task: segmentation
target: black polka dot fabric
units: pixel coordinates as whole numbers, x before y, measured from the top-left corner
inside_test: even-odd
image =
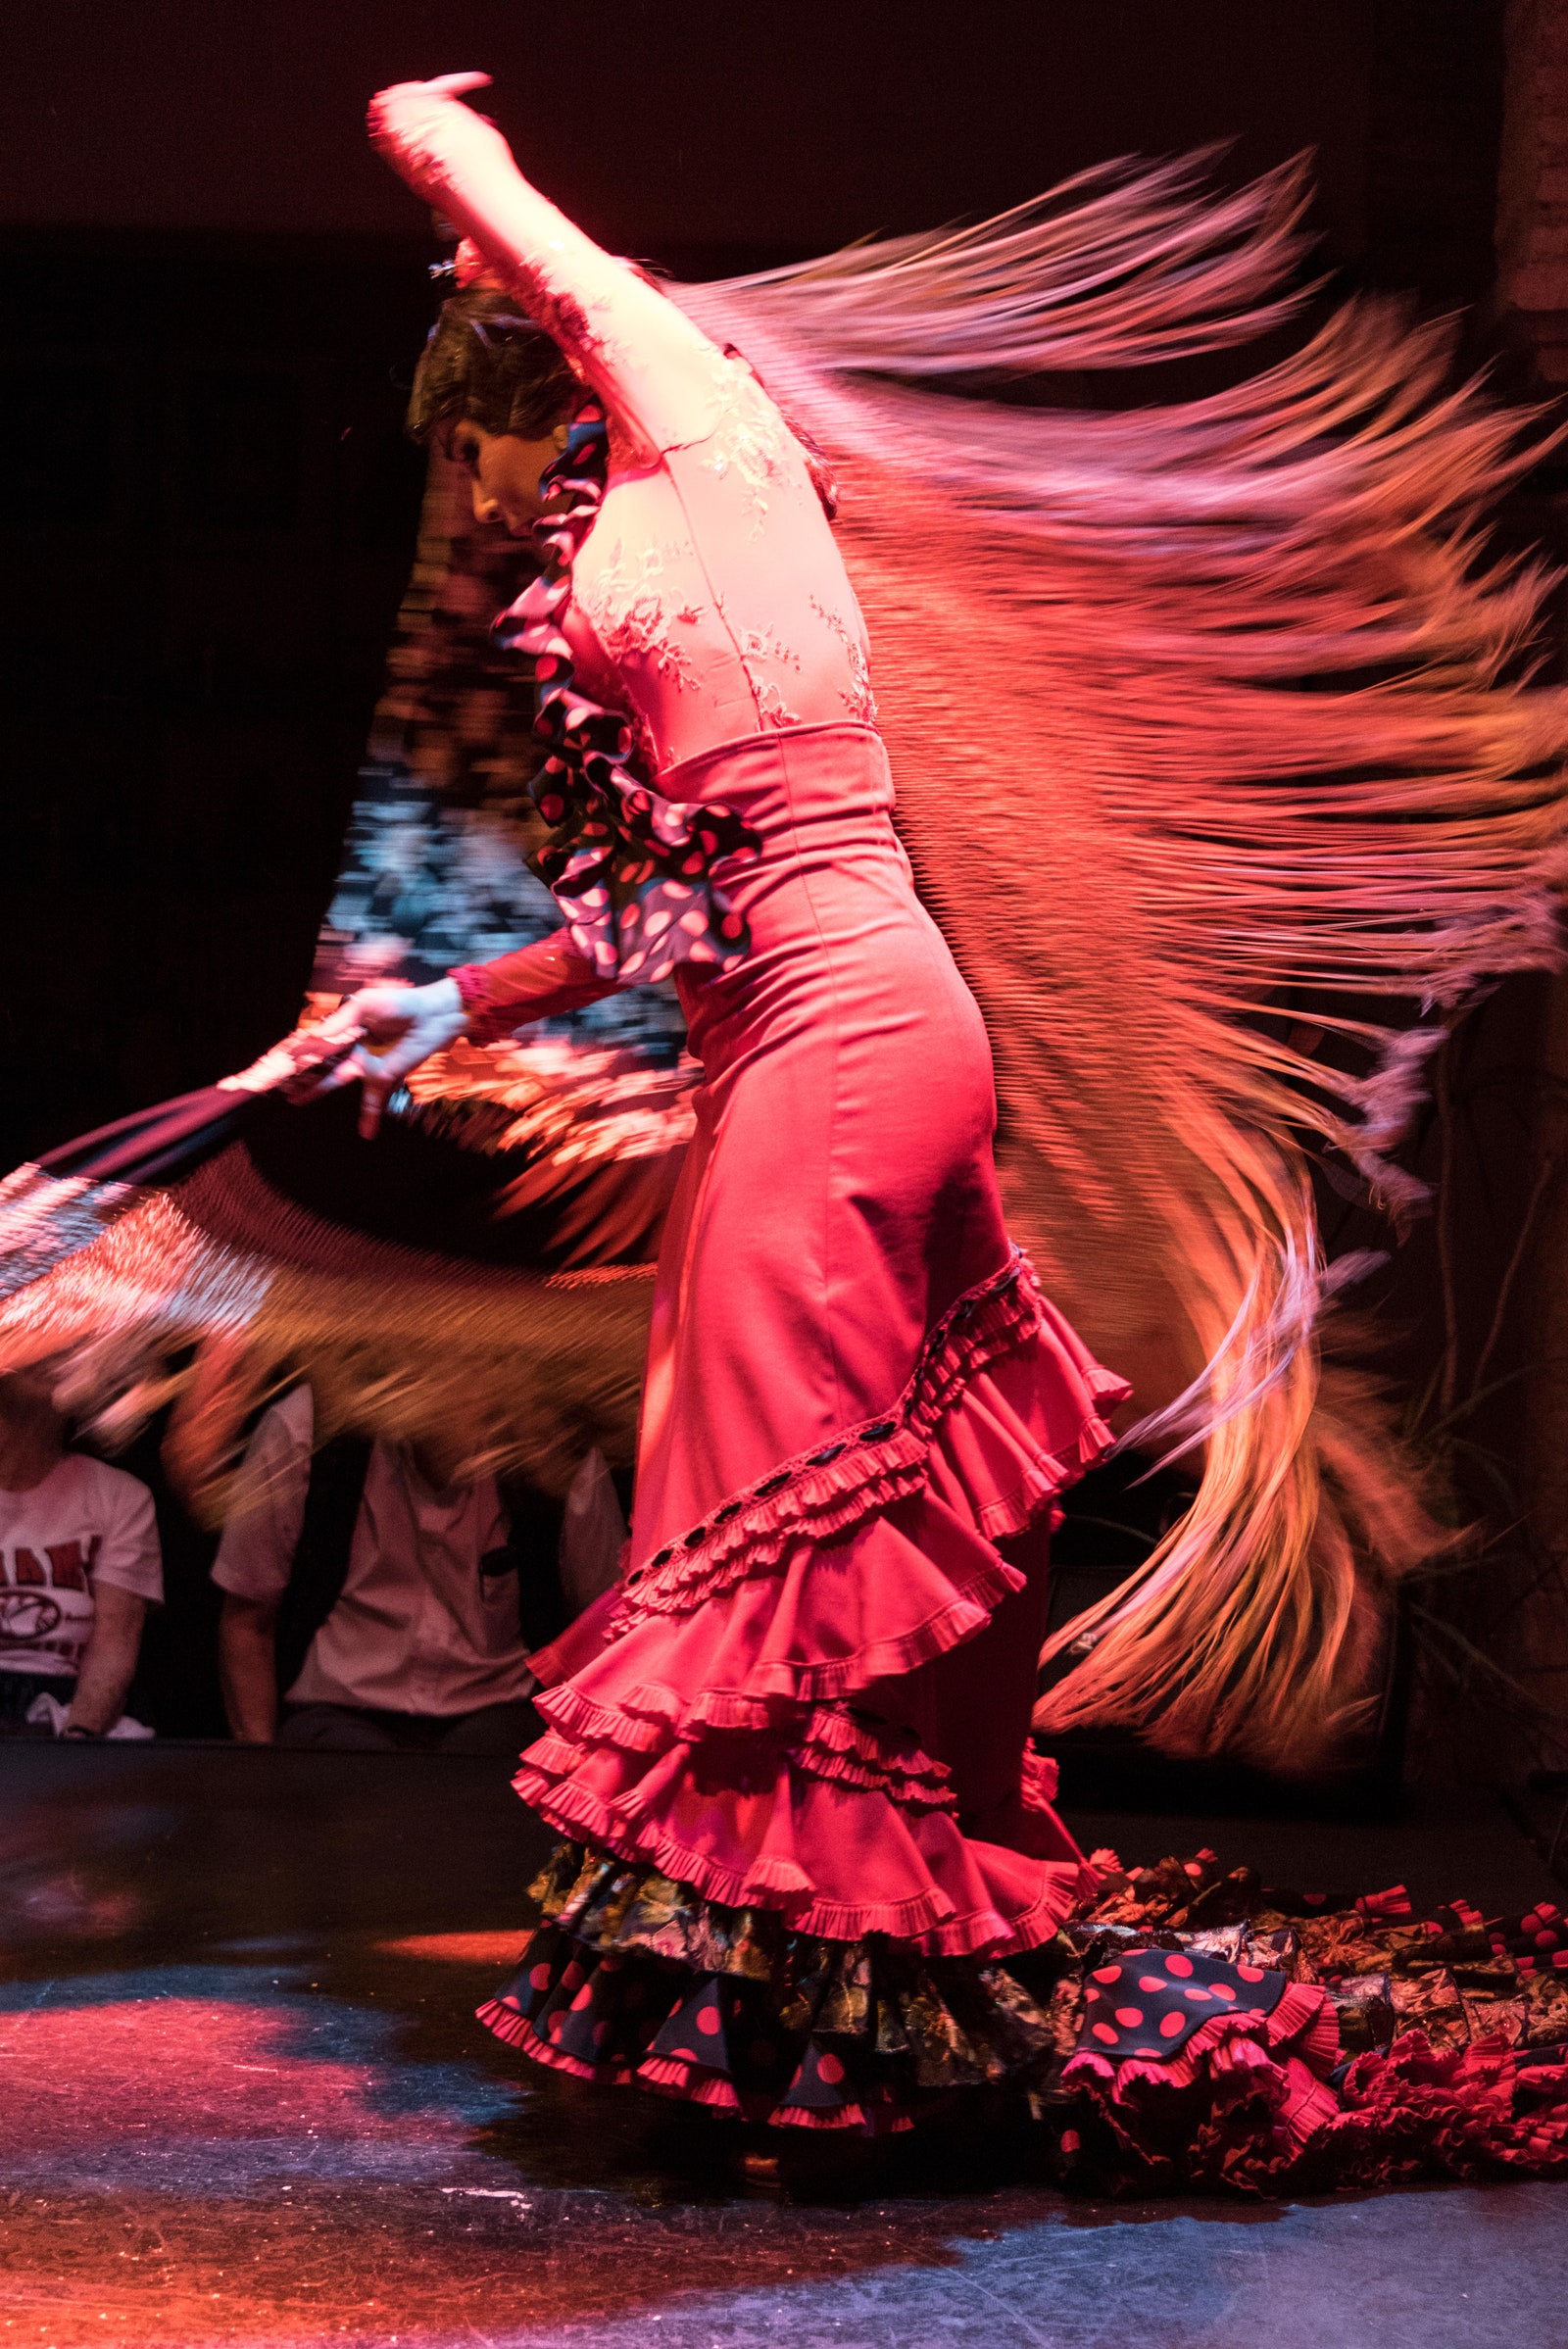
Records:
[[[1275,2009],[1287,1986],[1285,1975],[1250,1965],[1233,1965],[1192,1953],[1152,1948],[1133,1951],[1091,1971],[1086,1986],[1085,2018],[1078,2046],[1115,2063],[1134,2058],[1146,2061],[1168,2061],[1180,2053],[1197,2031],[1219,2016],[1229,2014],[1263,2020]]]

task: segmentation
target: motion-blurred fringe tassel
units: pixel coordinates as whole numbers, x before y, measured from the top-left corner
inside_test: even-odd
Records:
[[[1132,1582],[1051,1642],[1083,1658],[1040,1704],[1039,1730],[1119,1721],[1172,1752],[1223,1751],[1286,1769],[1322,1763],[1361,1702],[1391,1579],[1438,1541],[1370,1379],[1320,1361],[1316,1324],[1343,1267],[1320,1271],[1306,1141],[1340,1151],[1396,1222],[1420,1203],[1420,1186],[1391,1158],[1424,1094],[1427,1063],[1454,1019],[1498,975],[1558,962],[1568,702],[1527,682],[1547,574],[1487,553],[1485,514],[1550,441],[1450,375],[1454,333],[1384,299],[1353,300],[1254,377],[1207,397],[1120,411],[1018,405],[1019,379],[1150,365],[1243,343],[1300,312],[1304,166],[1216,199],[1197,159],[1105,167],[983,225],[861,246],[812,265],[677,292],[701,323],[739,349],[828,457],[843,490],[838,531],[868,622],[905,839],[920,885],[985,1012],[997,1062],[1004,1183],[1015,1234],[1097,1354],[1131,1377],[1150,1415],[1125,1441],[1203,1446],[1197,1499]],[[991,381],[1011,399],[952,398]]]

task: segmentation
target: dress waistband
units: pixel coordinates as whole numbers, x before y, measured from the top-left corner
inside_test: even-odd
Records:
[[[722,800],[756,829],[766,832],[773,822],[841,816],[851,811],[892,809],[895,796],[886,747],[875,727],[850,720],[781,728],[724,743],[662,771],[656,787],[666,800],[683,803]]]

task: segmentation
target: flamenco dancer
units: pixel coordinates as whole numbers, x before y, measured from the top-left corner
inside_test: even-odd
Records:
[[[662,1178],[631,1177],[572,1192],[573,1136],[509,1191],[544,1200],[548,1264],[364,1245],[278,1198],[231,1136],[268,1099],[362,1086],[362,1130],[483,1096],[514,1123],[506,1038],[673,975],[702,1080],[653,1284],[630,1547],[619,1584],[537,1662],[549,1734],[524,1756],[517,1788],[565,1837],[541,1883],[542,1924],[485,2021],[545,2064],[787,2129],[905,2130],[962,2089],[1018,2086],[1051,2118],[1061,2174],[1096,2184],[1316,2182],[1568,2163],[1559,1922],[1295,1899],[1202,1857],[1129,1877],[1073,1845],[1028,1735],[1083,1719],[1126,1723],[1165,1747],[1299,1767],[1327,1754],[1362,1692],[1389,1582],[1432,1536],[1364,1379],[1319,1359],[1321,1308],[1353,1265],[1322,1265],[1309,1158],[1398,1214],[1420,1205],[1395,1155],[1444,1034],[1490,979],[1558,961],[1568,706],[1528,676],[1542,579],[1479,558],[1489,506],[1532,460],[1515,418],[1449,381],[1446,336],[1375,302],[1347,306],[1283,362],[1222,393],[1121,413],[981,398],[985,383],[1146,365],[1241,344],[1298,311],[1299,171],[1216,199],[1184,164],[1098,171],[998,220],[667,294],[599,250],[524,182],[465,75],[382,92],[371,132],[416,192],[463,231],[459,280],[418,371],[410,424],[472,472],[474,514],[531,542],[544,567],[496,625],[534,673],[545,762],[531,786],[561,928],[514,953],[414,987],[370,986],[234,1079],[72,1147],[0,1186],[0,1366],[64,1353],[80,1388],[197,1343],[191,1434],[233,1426],[223,1385],[330,1370],[343,1405],[470,1415],[497,1389],[495,1442],[612,1441],[629,1395]],[[1067,1630],[1076,1668],[1035,1702],[1053,1497],[1109,1445],[1106,1415],[1128,1395],[1040,1293],[1032,1263],[1141,1399],[1140,1444],[1200,1453],[1196,1499],[1136,1579]],[[1485,1960],[1494,1988],[1461,1996],[1446,1967]]]
[[[993,1157],[994,1089],[984,1022],[915,889],[891,820],[893,783],[871,709],[865,632],[825,511],[821,469],[752,374],[633,270],[602,254],[519,177],[499,135],[457,101],[463,77],[386,91],[371,109],[375,139],[418,191],[455,220],[525,318],[509,321],[539,372],[532,432],[497,431],[466,412],[466,386],[438,341],[415,396],[418,420],[472,468],[476,511],[542,531],[549,565],[503,622],[540,680],[554,755],[535,791],[552,839],[541,862],[568,918],[555,938],[421,989],[367,989],[339,1015],[367,1037],[325,1083],[362,1082],[368,1132],[392,1087],[458,1034],[511,1027],[674,970],[704,1084],[659,1263],[638,1451],[634,1532],[621,1585],[543,1666],[546,1737],[525,1754],[516,1787],[563,1834],[542,1930],[487,2021],[544,2062],[595,2080],[635,2080],[760,2120],[904,2125],[929,2093],[916,2045],[866,2042],[850,2068],[820,2038],[822,1998],[922,2016],[921,2033],[966,2049],[973,2079],[998,2078],[1033,2046],[1024,1992],[997,1963],[1049,1943],[1092,1875],[1053,1809],[1029,1743],[1053,1495],[1109,1445],[1103,1410],[1126,1395],[1045,1300],[1004,1225]],[[483,297],[444,329],[507,331]]]

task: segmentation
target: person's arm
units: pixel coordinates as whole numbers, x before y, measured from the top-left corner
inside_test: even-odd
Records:
[[[616,981],[602,977],[573,948],[564,929],[488,963],[466,965],[424,987],[383,985],[361,990],[323,1023],[322,1034],[338,1023],[363,1040],[297,1099],[310,1099],[359,1080],[362,1086],[359,1131],[368,1140],[376,1132],[386,1101],[406,1076],[462,1034],[482,1042],[534,1020],[571,1011],[615,991]]]
[[[219,1625],[219,1669],[223,1704],[231,1735],[237,1741],[270,1745],[275,1738],[279,1707],[275,1640],[279,1601],[253,1599],[225,1590]]]
[[[265,1412],[234,1480],[234,1496],[213,1568],[213,1578],[223,1593],[219,1629],[219,1675],[230,1733],[239,1742],[272,1743],[279,1710],[274,1628],[303,1525],[314,1432],[314,1406],[308,1390],[301,1389]]]
[[[490,122],[460,102],[461,93],[487,86],[484,74],[456,74],[385,88],[369,104],[371,141],[417,194],[463,230],[535,319],[555,339],[614,416],[656,452],[705,439],[716,421],[725,377],[720,354],[690,318],[623,263],[606,254],[522,177],[503,136]]]
[[[94,1617],[65,1727],[102,1737],[120,1718],[137,1663],[147,1605],[145,1598],[113,1583],[98,1583],[94,1590]]]
[[[574,949],[564,928],[542,940],[483,963],[461,966],[447,975],[464,1003],[467,1034],[480,1039],[507,1031],[530,1021],[563,1015],[617,991],[617,981],[605,978]]]
[[[147,1608],[163,1600],[162,1555],[152,1492],[138,1479],[118,1471],[97,1471],[108,1485],[102,1493],[100,1522],[90,1573],[94,1614],[64,1732],[102,1736],[120,1719],[136,1667]]]

